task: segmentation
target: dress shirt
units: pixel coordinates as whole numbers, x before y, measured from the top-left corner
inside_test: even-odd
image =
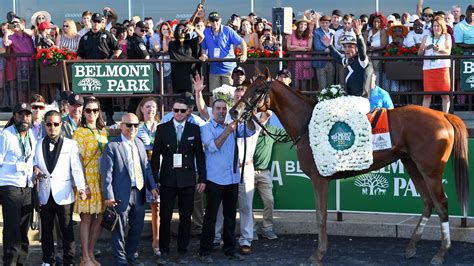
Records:
[[[207,180],[220,185],[238,184],[240,181],[240,171],[238,165],[235,174],[234,171],[234,157],[235,143],[234,139],[236,133],[238,138],[242,138],[244,135],[244,129],[243,124],[239,124],[236,130],[229,135],[221,147],[218,149],[214,141],[224,132],[225,126],[218,124],[215,120],[211,120],[201,128],[201,135],[206,157]],[[255,131],[251,130],[248,127],[245,136],[249,137],[255,134]]]
[[[131,182],[131,187],[135,187],[136,185],[136,181],[134,169],[134,157],[139,163],[140,161],[140,157],[138,152],[138,148],[136,146],[135,142],[133,141],[128,140],[122,133],[121,135],[122,141],[124,144],[124,149],[126,154],[127,160],[126,164],[128,165],[130,171],[129,171]],[[134,148],[132,149],[132,144]]]
[[[200,127],[206,124],[206,121],[205,121],[201,118],[198,116],[194,114],[192,114],[188,116],[186,121],[199,126]],[[172,120],[173,118],[173,114],[174,113],[170,112],[166,114],[165,115],[161,121],[160,124],[163,124]]]
[[[17,164],[25,162],[21,161],[23,156],[22,148],[18,139],[15,126],[12,125],[4,129],[0,134],[0,186],[7,186],[9,185],[17,187],[25,187],[27,186],[32,187],[33,167],[33,160],[35,151],[36,141],[31,133],[28,134],[29,140],[25,139],[26,156],[28,158],[25,171],[17,171]]]

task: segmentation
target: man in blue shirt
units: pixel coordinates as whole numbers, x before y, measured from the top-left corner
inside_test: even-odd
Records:
[[[380,87],[375,84],[376,78],[376,73],[372,74],[371,88],[372,88],[370,96],[370,110],[372,111],[377,108],[386,108],[390,109],[394,108],[393,102],[392,101],[388,92],[384,90]]]
[[[28,240],[28,230],[30,226],[31,217],[33,209],[31,199],[31,189],[33,186],[33,160],[35,153],[36,140],[30,130],[32,122],[32,115],[31,106],[26,103],[20,103],[13,109],[13,116],[7,124],[5,129],[0,134],[0,200],[3,210],[3,265],[22,265],[26,263],[29,245]]]
[[[203,62],[208,59],[219,58],[235,58],[234,50],[236,46],[240,45],[242,53],[240,56],[240,62],[243,63],[247,60],[247,46],[245,41],[239,34],[229,27],[221,24],[222,20],[218,12],[211,12],[208,19],[212,27],[207,27],[204,31],[204,39],[202,43],[202,53],[200,58]],[[215,62],[210,64],[209,87],[211,91],[223,85],[223,84],[232,85],[231,73],[236,66],[236,62]]]
[[[221,201],[223,205],[224,223],[224,244],[223,249],[226,256],[232,260],[240,260],[244,259],[235,251],[236,242],[235,237],[236,213],[236,206],[238,195],[240,176],[237,153],[238,152],[235,145],[235,137],[241,138],[252,136],[255,132],[255,125],[251,120],[247,125],[247,129],[245,132],[242,124],[238,124],[234,121],[226,125],[225,120],[227,113],[227,105],[224,100],[218,99],[214,101],[212,108],[213,119],[201,128],[201,135],[206,157],[207,180],[206,185],[207,205],[205,213],[199,252],[201,261],[205,263],[212,263],[213,261],[210,254],[213,249],[213,242],[215,234],[215,225],[218,209]]]
[[[319,90],[326,88],[330,85],[334,84],[335,72],[334,63],[329,61],[313,61],[312,65],[315,70],[317,77],[319,88]],[[329,48],[321,41],[324,36],[328,36],[331,37],[335,35],[335,31],[329,28],[330,23],[331,19],[329,16],[325,15],[319,19],[319,25],[321,26],[314,30],[313,45],[313,50],[319,52],[329,52]],[[317,56],[323,56],[322,54]]]

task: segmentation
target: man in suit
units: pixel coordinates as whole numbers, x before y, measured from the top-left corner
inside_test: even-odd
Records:
[[[36,143],[36,153],[34,158],[35,166],[33,167],[37,180],[39,202],[41,206],[41,226],[42,230],[41,239],[41,243],[43,254],[43,265],[50,265],[55,264],[53,231],[54,219],[58,216],[59,228],[62,234],[63,248],[63,265],[74,265],[75,248],[72,216],[75,197],[73,187],[76,186],[81,199],[86,200],[86,187],[83,170],[76,141],[63,137],[61,133],[61,114],[54,110],[45,113],[44,124],[46,128],[46,136]]]
[[[205,189],[206,173],[205,157],[201,140],[200,127],[187,121],[188,109],[184,99],[176,99],[173,105],[173,119],[166,123],[159,125],[157,129],[154,145],[153,154],[151,162],[154,175],[157,179],[160,185],[160,249],[162,253],[160,261],[163,264],[167,262],[169,253],[170,233],[170,226],[176,197],[178,197],[178,206],[180,221],[178,235],[178,264],[187,263],[184,257],[189,243],[191,226],[191,216],[193,211],[194,199],[194,192],[202,193]],[[196,166],[198,174],[198,180],[196,186]],[[162,156],[162,161],[160,164],[160,156]]]
[[[154,199],[158,199],[158,192],[156,189],[152,174],[151,168],[148,162],[144,144],[136,136],[138,129],[139,121],[136,115],[130,113],[123,115],[120,126],[122,134],[107,144],[100,161],[100,170],[102,178],[102,188],[105,204],[109,207],[114,207],[119,214],[119,219],[115,228],[112,232],[112,240],[115,260],[117,265],[142,265],[134,256],[138,246],[141,232],[143,228],[145,211],[144,207],[145,199],[145,186],[151,191]],[[128,234],[126,243],[125,241],[125,231],[127,220],[130,228]]]

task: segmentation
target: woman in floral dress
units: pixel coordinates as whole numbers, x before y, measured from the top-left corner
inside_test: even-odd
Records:
[[[85,100],[84,107],[83,116],[80,123],[82,125],[74,132],[73,139],[77,141],[86,179],[86,192],[90,193],[86,200],[81,200],[77,194],[74,208],[74,212],[80,214],[81,219],[80,226],[80,237],[82,253],[81,264],[86,266],[101,265],[94,259],[94,248],[95,244],[100,237],[101,229],[102,214],[105,208],[103,201],[101,183],[102,183],[99,170],[99,160],[107,142],[107,133],[105,129],[105,123],[102,117],[99,102],[95,97],[91,97]]]

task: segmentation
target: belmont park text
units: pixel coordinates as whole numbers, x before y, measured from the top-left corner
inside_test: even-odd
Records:
[[[139,93],[144,93],[153,91],[153,70],[151,64],[109,64],[73,64],[73,79],[77,81],[75,85],[81,88],[81,92],[99,92],[110,93],[114,92]]]

